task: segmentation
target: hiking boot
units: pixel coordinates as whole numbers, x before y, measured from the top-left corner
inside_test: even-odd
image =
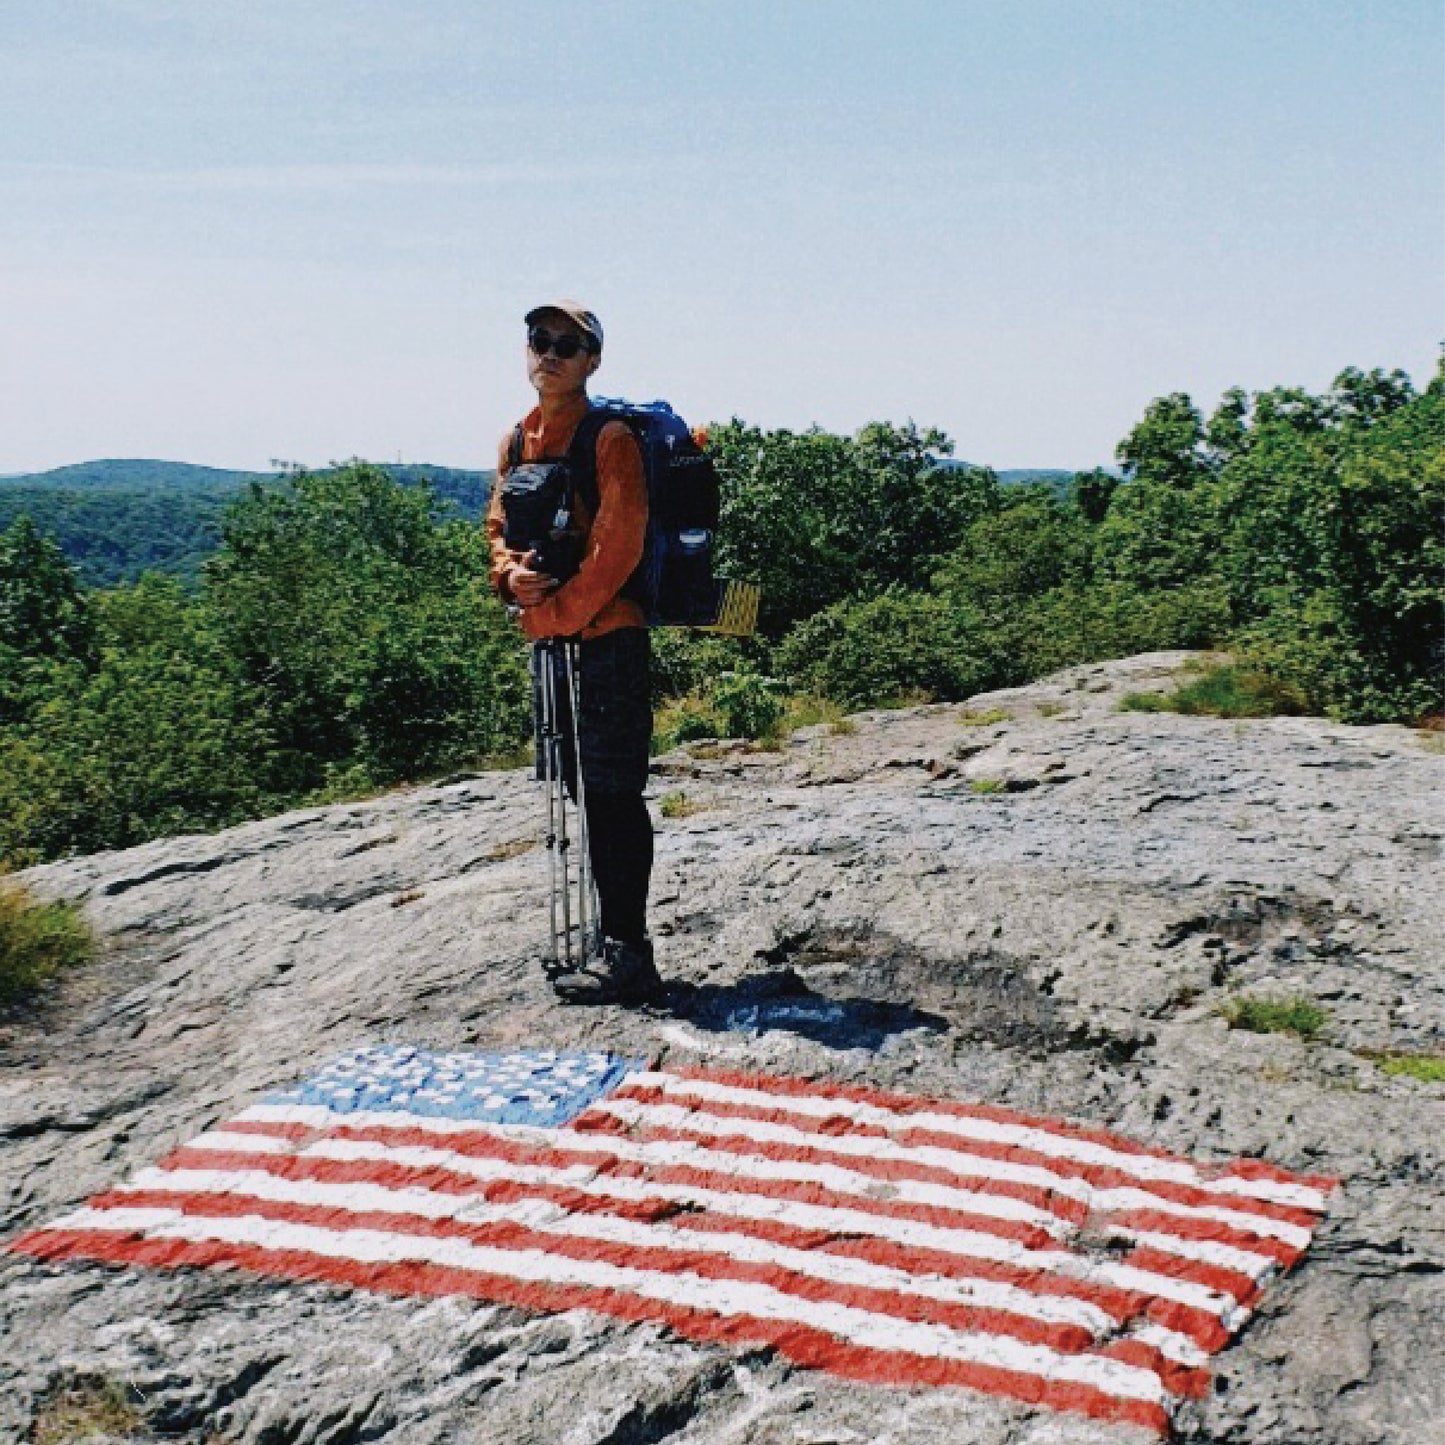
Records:
[[[619,939],[607,938],[604,942],[604,956],[609,962],[617,987],[619,1001],[625,1004],[637,1004],[660,1001],[664,994],[664,984],[655,966],[653,945],[650,939],[644,939],[640,945],[627,943]]]
[[[663,992],[662,980],[656,971],[650,939],[639,945],[629,944],[615,938],[605,938],[600,953],[589,956],[571,968],[548,968],[548,977],[554,991],[565,1003],[607,1003],[638,1004],[659,999]]]

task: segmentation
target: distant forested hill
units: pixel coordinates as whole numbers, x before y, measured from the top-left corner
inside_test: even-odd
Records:
[[[61,467],[46,472],[0,477],[0,532],[22,513],[28,513],[41,530],[55,537],[85,586],[102,587],[136,579],[147,568],[175,576],[191,588],[198,581],[200,562],[218,547],[223,509],[248,482],[273,482],[279,474],[236,471],[161,460],[105,459]],[[385,467],[398,482],[414,485],[426,477],[438,496],[454,504],[459,514],[475,521],[485,511],[493,473],[419,464]]]
[[[42,531],[55,537],[86,587],[103,587],[134,580],[148,568],[178,577],[190,589],[198,583],[200,562],[220,544],[220,517],[230,499],[249,482],[267,483],[279,475],[207,467],[180,462],[145,459],[99,459],[38,473],[0,476],[0,532],[21,513],[28,513]],[[428,479],[437,495],[454,503],[459,515],[475,521],[485,512],[494,472],[419,464],[395,464],[385,469],[404,485]],[[1003,484],[1046,482],[1062,493],[1073,474],[1067,470],[1013,469],[996,473]],[[973,464],[950,460],[944,465],[967,469]]]
[[[102,459],[64,466],[37,473],[0,476],[0,492],[15,487],[58,488],[92,490],[157,490],[176,491],[232,490],[250,480],[264,480],[272,474],[213,468],[186,463],[147,459]]]
[[[0,532],[21,513],[28,513],[42,531],[55,537],[86,587],[103,587],[134,580],[148,568],[178,577],[190,589],[198,583],[200,562],[218,547],[220,517],[227,503],[249,482],[267,483],[279,475],[207,467],[180,462],[144,459],[101,459],[29,474],[0,476]],[[437,495],[455,504],[458,514],[474,521],[483,516],[494,472],[420,464],[395,464],[385,469],[404,485],[428,479]],[[1003,484],[1045,482],[1062,492],[1073,474],[1066,470],[1012,469],[996,473]],[[967,469],[971,464],[951,460],[944,465]]]
[[[1059,489],[1066,488],[1076,473],[1062,469],[1007,469],[996,472],[1000,482],[1005,485],[1037,483],[1044,483]]]

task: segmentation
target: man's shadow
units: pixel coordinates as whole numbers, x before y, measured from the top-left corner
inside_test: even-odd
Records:
[[[777,1030],[790,1032],[831,1048],[876,1050],[891,1035],[921,1029],[940,1034],[949,1028],[947,1019],[903,1004],[864,998],[832,998],[814,991],[793,969],[783,968],[748,976],[731,985],[693,984],[676,980],[668,984],[665,1012],[702,1030],[756,1035]]]

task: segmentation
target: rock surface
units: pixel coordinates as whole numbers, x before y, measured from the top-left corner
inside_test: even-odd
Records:
[[[652,908],[660,964],[675,984],[664,1014],[559,1008],[533,962],[545,929],[537,789],[522,772],[487,774],[35,868],[20,876],[41,896],[78,899],[109,942],[103,958],[0,1026],[0,1239],[38,1224],[357,1042],[391,1039],[431,1047],[580,1046],[852,1080],[1072,1117],[1210,1160],[1250,1154],[1345,1181],[1312,1251],[1217,1362],[1216,1391],[1180,1414],[1179,1439],[1228,1445],[1436,1445],[1445,1438],[1445,1087],[1385,1074],[1371,1052],[1445,1050],[1442,764],[1410,730],[1291,719],[1233,722],[1114,710],[1122,692],[1165,685],[1188,655],[1153,654],[950,705],[860,714],[848,729],[807,728],[776,753],[723,743],[656,759],[653,797],[680,790],[698,811],[660,823]],[[1128,1432],[962,1393],[876,1390],[583,1314],[535,1316],[471,1301],[395,1299],[213,1271],[147,1272],[0,1257],[0,1440],[22,1441],[76,1382],[119,1381],[136,1403],[136,1438],[328,1445],[363,1441],[594,1445],[814,1445],[877,1442],[1081,1445],[1132,1438]],[[1322,1042],[1228,1028],[1219,1006],[1239,991],[1309,995],[1330,1014]]]

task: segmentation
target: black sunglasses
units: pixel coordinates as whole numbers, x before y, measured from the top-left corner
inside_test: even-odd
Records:
[[[528,346],[538,356],[544,356],[550,351],[562,360],[572,359],[581,351],[591,351],[591,347],[586,339],[569,334],[557,336],[539,328],[534,328],[528,331]]]

